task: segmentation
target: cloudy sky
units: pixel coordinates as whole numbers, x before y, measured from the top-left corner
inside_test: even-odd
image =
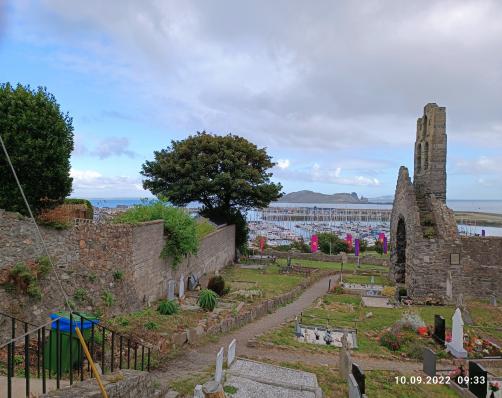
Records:
[[[448,194],[450,199],[502,199],[502,2],[494,1],[274,1],[139,1],[85,0],[0,1],[0,81],[45,86],[73,117],[77,144],[72,158],[75,197],[144,197],[139,172],[141,165],[154,151],[199,130],[239,134],[266,148],[275,160],[274,179],[282,183],[286,192],[307,189],[328,193],[354,191],[369,197],[393,194],[399,165],[412,166],[416,120],[428,101],[447,107],[448,157]]]

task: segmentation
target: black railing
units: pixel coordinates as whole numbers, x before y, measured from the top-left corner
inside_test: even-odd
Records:
[[[10,340],[0,343],[0,374],[6,376],[7,384],[6,388],[7,398],[13,398],[13,383],[19,379],[24,379],[25,392],[22,396],[29,397],[32,392],[46,393],[50,389],[60,389],[62,385],[70,385],[77,381],[93,377],[90,364],[85,357],[84,352],[75,331],[75,326],[80,329],[95,364],[100,364],[102,374],[113,372],[118,369],[128,368],[150,371],[152,347],[128,336],[123,335],[102,325],[98,321],[78,312],[74,312],[65,317],[59,316],[44,325],[36,326],[9,316],[5,314],[0,314],[10,319],[12,327]],[[16,326],[20,321],[23,325],[23,329],[19,330]],[[3,391],[0,391],[0,396],[5,396]],[[138,350],[142,356],[138,359]]]

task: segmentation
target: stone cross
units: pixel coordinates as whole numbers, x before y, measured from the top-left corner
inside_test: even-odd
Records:
[[[179,298],[182,299],[184,298],[185,294],[185,283],[184,276],[185,275],[181,274],[179,282]]]
[[[217,354],[216,361],[215,378],[215,382],[220,383],[221,383],[223,372],[223,368],[224,350],[222,346]]]
[[[464,338],[463,328],[464,324],[460,308],[457,308],[453,316],[452,321],[452,341],[447,344],[448,351],[452,352],[452,355],[458,358],[467,358],[467,351],[463,347],[463,336]]]
[[[173,300],[175,297],[175,288],[176,282],[173,280],[169,280],[167,284],[167,296],[168,300]]]
[[[227,362],[227,366],[230,367],[234,361],[236,356],[236,339],[233,339],[231,343],[230,343],[228,347]]]

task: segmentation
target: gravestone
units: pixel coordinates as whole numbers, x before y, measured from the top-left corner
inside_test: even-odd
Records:
[[[175,290],[176,282],[173,280],[169,280],[167,283],[167,291],[168,289],[167,296],[168,300],[173,300],[175,297]]]
[[[490,304],[493,306],[497,306],[497,296],[494,294],[493,293],[490,297]]]
[[[196,288],[198,284],[198,278],[193,274],[192,273],[189,277],[188,282],[188,290],[190,291],[194,291]]]
[[[234,361],[235,360],[236,352],[236,339],[233,339],[231,343],[230,343],[228,347],[227,362],[227,366],[230,367]]]
[[[458,307],[453,315],[452,322],[452,340],[450,343],[446,343],[447,349],[451,354],[457,358],[467,358],[467,351],[463,347],[463,339],[464,335],[463,330],[464,323],[462,317],[461,311]]]
[[[370,283],[372,285],[374,285],[375,281],[374,283],[374,276],[371,276]]]
[[[434,319],[434,329],[433,336],[436,341],[443,345],[445,344],[445,319],[440,315],[435,314]]]
[[[216,361],[215,378],[215,382],[220,383],[221,383],[223,372],[223,368],[224,350],[222,346],[217,354]]]
[[[304,337],[303,332],[302,334],[300,323],[299,325],[298,317],[296,317],[295,320],[295,336],[298,337]]]
[[[427,375],[432,377],[436,376],[436,362],[437,358],[435,352],[428,348],[424,348],[423,353],[423,372]]]
[[[185,275],[181,274],[179,282],[179,298],[182,299],[184,298],[185,294],[185,283],[184,276]]]
[[[488,374],[486,370],[480,365],[473,361],[469,361],[469,391],[477,397],[480,398],[486,398],[487,393],[488,379],[487,381]]]
[[[288,256],[287,261],[287,267],[289,267],[290,269],[291,265],[291,256]]]
[[[357,382],[352,374],[349,374],[347,379],[348,381],[348,397],[351,398],[361,398],[361,393],[358,386]]]
[[[196,385],[194,389],[194,398],[204,398],[204,394],[202,389],[202,385]]]
[[[352,363],[352,374],[359,388],[360,395],[361,394],[365,394],[365,374],[358,364],[354,363]]]
[[[340,351],[339,360],[339,373],[343,379],[347,379],[352,370],[352,361],[350,353],[350,348],[348,340],[348,336],[347,331],[345,331],[341,338],[341,342],[342,346]]]

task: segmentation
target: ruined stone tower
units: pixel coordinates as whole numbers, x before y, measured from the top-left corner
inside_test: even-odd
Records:
[[[414,183],[419,207],[424,210],[425,205],[424,201],[433,193],[438,200],[444,203],[446,202],[446,163],[447,147],[446,124],[446,114],[445,107],[440,107],[434,103],[429,103],[424,108],[424,115],[417,119],[417,127],[415,147],[414,168]]]

